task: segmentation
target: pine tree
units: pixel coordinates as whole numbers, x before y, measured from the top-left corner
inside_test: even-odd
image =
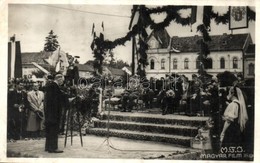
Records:
[[[46,41],[45,45],[44,46],[44,51],[49,52],[51,52],[56,51],[59,46],[59,44],[57,40],[58,36],[56,34],[55,36],[53,31],[52,29],[49,33],[48,37],[47,35],[45,42]]]

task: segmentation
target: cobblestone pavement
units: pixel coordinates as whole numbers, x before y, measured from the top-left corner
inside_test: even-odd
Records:
[[[44,151],[45,138],[37,140],[19,140],[15,142],[11,142],[7,143],[7,151],[8,159],[16,157],[49,158],[88,158],[111,159],[196,159],[198,156],[200,151],[195,150],[181,147],[177,147],[171,144],[153,142],[145,141],[141,141],[111,137],[110,137],[107,142],[105,137],[101,137],[90,135],[83,136],[83,147],[81,147],[80,140],[80,136],[73,136],[73,144],[71,147],[70,136],[67,143],[67,147],[64,148],[64,137],[59,137],[59,149],[64,150],[64,153],[49,153]]]

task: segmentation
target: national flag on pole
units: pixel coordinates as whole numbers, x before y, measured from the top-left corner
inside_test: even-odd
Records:
[[[56,65],[55,70],[55,72],[59,72],[61,69],[61,61],[59,60]]]
[[[61,60],[60,49],[59,47],[58,59],[55,67],[55,71],[58,72],[61,70]]]
[[[197,15],[197,6],[192,6],[191,9],[191,14],[190,23],[191,25],[195,23],[196,23]]]
[[[92,36],[94,34],[94,30],[95,26],[93,22],[92,31]]]
[[[22,76],[22,69],[21,52],[20,43],[19,41],[15,41],[15,34],[14,36],[10,38],[10,42],[8,42],[8,77],[11,78],[21,78]]]
[[[104,32],[104,24],[102,20],[102,25],[101,25]]]

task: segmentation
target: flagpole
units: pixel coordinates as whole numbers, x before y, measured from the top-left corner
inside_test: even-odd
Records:
[[[136,74],[135,73],[135,36],[132,36],[132,75]]]

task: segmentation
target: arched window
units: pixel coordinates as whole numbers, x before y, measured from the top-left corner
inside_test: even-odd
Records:
[[[238,67],[238,60],[235,56],[233,59],[233,69],[237,69]]]
[[[155,64],[154,59],[151,59],[150,62],[150,69],[153,70],[154,70]]]
[[[161,69],[165,69],[165,59],[161,59]]]
[[[196,69],[199,69],[200,67],[200,62],[199,57],[197,57],[196,62]]]
[[[187,57],[184,61],[184,69],[189,69],[189,61]]]
[[[254,75],[254,65],[255,64],[251,63],[249,65],[249,70],[248,75]]]
[[[173,69],[177,69],[177,60],[176,57],[173,61]]]
[[[225,67],[225,60],[226,59],[222,58],[220,60],[220,69],[224,69]]]
[[[206,69],[212,69],[213,65],[212,67],[213,63],[213,62],[211,58],[207,58],[206,61],[205,65],[204,65]]]

